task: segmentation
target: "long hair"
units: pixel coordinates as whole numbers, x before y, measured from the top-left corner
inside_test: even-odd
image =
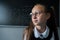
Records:
[[[55,19],[55,12],[54,12],[54,8],[49,6],[45,6],[44,4],[43,6],[45,6],[46,7],[47,12],[49,12],[50,13],[51,17],[47,20],[47,23],[46,23],[48,27],[54,32],[54,37],[55,37],[55,40],[59,40],[58,36],[57,25],[56,25],[56,21],[55,21],[56,19]],[[33,25],[32,21],[30,22],[30,25],[25,30],[23,35],[23,39],[24,39],[24,36],[26,34],[26,36],[27,37],[26,40],[30,40],[30,37],[31,36],[34,28],[34,25]],[[40,4],[36,4],[35,6]],[[42,4],[41,4],[42,5]]]

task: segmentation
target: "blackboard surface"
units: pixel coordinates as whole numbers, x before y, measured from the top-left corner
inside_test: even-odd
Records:
[[[53,5],[55,9],[55,14],[56,12],[55,16],[56,14],[56,22],[59,27],[59,7],[58,3],[59,5],[58,0],[57,1],[55,0],[48,0],[50,1],[46,0],[41,1],[43,0],[23,0],[18,1],[16,0],[17,1],[13,0],[15,1],[11,0],[8,1],[0,1],[0,25],[17,25],[24,26],[28,26],[31,19],[30,15],[28,14],[30,13],[33,6],[35,4],[39,2],[49,3],[49,5]]]

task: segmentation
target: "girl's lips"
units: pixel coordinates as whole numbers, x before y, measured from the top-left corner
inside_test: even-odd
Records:
[[[37,22],[39,20],[34,20],[34,22]]]

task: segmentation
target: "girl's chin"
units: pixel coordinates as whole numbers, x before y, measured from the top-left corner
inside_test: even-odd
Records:
[[[39,25],[37,24],[39,23],[34,23],[35,26]]]

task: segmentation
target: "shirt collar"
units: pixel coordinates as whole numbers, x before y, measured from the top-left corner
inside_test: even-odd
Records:
[[[41,33],[43,36],[43,38],[44,38],[48,37],[49,33],[49,29],[47,25],[46,27],[46,30],[42,33],[38,32],[37,28],[35,26],[34,31],[34,35],[37,39],[38,37],[42,38],[40,35]]]

